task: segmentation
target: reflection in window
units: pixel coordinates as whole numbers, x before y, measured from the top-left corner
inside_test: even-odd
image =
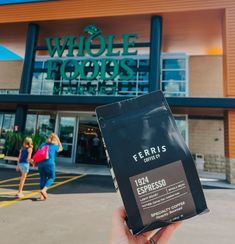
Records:
[[[188,132],[187,127],[188,129],[187,122],[188,124],[187,115],[174,115],[175,121],[178,129],[183,138],[187,145],[188,143]]]
[[[43,81],[42,90],[42,94],[47,95],[52,95],[53,93],[53,91],[54,81],[50,80],[45,80]]]
[[[32,114],[27,114],[26,123],[26,132],[30,134],[40,134],[40,135],[45,137],[45,138],[54,131],[55,126],[55,122],[56,118],[55,114],[44,114],[36,113],[34,114],[30,113]]]
[[[6,133],[9,131],[13,131],[14,122],[15,118],[15,114],[10,114],[0,113],[0,153],[3,153],[4,149],[5,139]]]
[[[181,58],[176,59],[173,58],[169,59],[163,59],[162,67],[163,71],[165,69],[185,69],[186,67],[185,63],[185,59],[179,59]]]
[[[101,79],[101,75],[100,70],[98,75],[92,80],[82,80],[80,76],[73,80],[63,79],[60,74],[59,70],[60,70],[58,63],[54,64],[53,71],[52,70],[51,80],[46,80],[47,62],[46,58],[41,58],[35,61],[35,71],[33,75],[31,90],[31,94],[60,95],[68,95],[91,96],[135,96],[145,94],[149,92],[149,55],[137,55],[139,56],[134,56],[125,63],[130,66],[133,71],[133,77],[129,77],[129,73],[120,64],[119,58],[115,56],[109,59],[116,59],[114,63],[119,63],[118,71],[121,75],[116,76],[115,78],[111,78],[115,69],[113,61],[107,61],[105,64],[105,79]],[[85,66],[84,75],[89,78],[94,74],[94,62],[87,62]],[[74,69],[73,65],[68,63],[66,73],[66,77],[72,77],[74,73]],[[125,80],[125,76],[130,78],[131,79]],[[79,57],[77,62],[80,62]]]
[[[185,71],[163,71],[162,74],[162,79],[163,81],[170,80],[176,80],[180,81],[185,80]]]
[[[4,133],[8,131],[12,131],[13,129],[14,124],[15,116],[14,114],[5,114],[4,117],[2,127],[2,133]]]
[[[118,85],[118,94],[120,95],[124,95],[135,96],[136,94],[137,83],[135,82],[119,82]]]
[[[161,88],[166,97],[183,97],[188,96],[188,80],[187,76],[188,72],[188,59],[186,55],[184,54],[163,54],[161,58],[161,66],[162,70],[161,77]]]
[[[36,114],[28,114],[26,118],[26,122],[25,131],[27,134],[34,134],[36,130],[36,126],[37,118]]]
[[[9,89],[11,90],[7,89],[0,89],[0,94],[19,94],[19,90],[15,89]]]
[[[162,82],[162,87],[163,91],[165,91],[166,96],[180,96],[184,97],[185,96],[186,84],[185,82],[176,82],[172,80],[168,81],[170,82]]]
[[[43,80],[43,73],[33,73],[32,83],[31,88],[31,94],[41,94],[42,78]]]

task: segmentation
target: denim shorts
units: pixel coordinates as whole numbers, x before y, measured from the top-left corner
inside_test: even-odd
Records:
[[[24,173],[28,173],[29,171],[29,163],[19,163],[19,167],[21,172]]]

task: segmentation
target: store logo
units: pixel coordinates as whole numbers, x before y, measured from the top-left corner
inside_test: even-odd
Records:
[[[152,147],[151,147],[142,151],[140,151],[132,156],[135,162],[142,161],[145,163],[149,162],[153,160],[161,158],[160,157],[162,152],[163,153],[167,151],[165,150],[167,150],[165,145],[160,146]]]
[[[78,36],[50,37],[45,38],[45,40],[50,58],[47,62],[47,74],[46,79],[53,79],[53,73],[59,72],[61,77],[66,80],[73,80],[79,77],[82,80],[93,80],[97,79],[102,81],[113,80],[118,76],[119,80],[132,80],[135,73],[132,67],[129,65],[133,60],[131,56],[137,55],[137,50],[133,50],[135,44],[134,40],[138,38],[138,35],[133,33],[123,34],[122,37],[122,45],[119,50],[114,50],[115,35],[109,35],[106,37],[102,35],[102,31],[95,25],[88,25],[83,30],[86,35]]]

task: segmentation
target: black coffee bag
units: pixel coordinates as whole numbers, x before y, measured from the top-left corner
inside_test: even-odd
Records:
[[[161,91],[157,91],[149,94],[107,105],[98,107],[96,110],[98,121],[108,156],[118,185],[127,214],[127,224],[134,234],[138,234],[147,231],[164,226],[175,221],[190,218],[207,210],[207,206],[195,165],[189,150],[178,130],[175,121],[168,105]]]

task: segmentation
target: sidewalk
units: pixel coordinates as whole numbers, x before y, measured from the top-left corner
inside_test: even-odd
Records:
[[[60,162],[56,164],[56,171],[61,173],[76,174],[97,175],[103,176],[107,176],[111,175],[108,167],[104,165],[84,164],[76,164],[60,163]],[[206,172],[202,171],[198,173],[200,178],[201,184],[205,187],[212,188],[231,189],[235,189],[235,184],[229,184],[226,180],[225,174],[221,173]],[[14,169],[15,165],[7,163],[3,160],[0,160],[0,168],[10,168]],[[32,168],[31,168],[31,170],[36,170]]]
[[[66,173],[71,174],[78,174],[97,175],[106,176],[111,175],[108,167],[104,165],[85,164],[74,164],[62,163],[58,162],[57,164],[56,162],[56,172]],[[15,169],[16,166],[12,163],[7,163],[3,160],[0,160],[0,168],[8,168]],[[36,170],[32,167],[30,167],[30,170]]]
[[[37,244],[62,244],[66,243],[75,244],[104,244],[108,242],[111,230],[112,216],[114,209],[122,205],[120,194],[114,192],[111,177],[103,176],[87,176],[86,176],[51,189],[49,193],[50,197],[48,201],[35,201],[36,196],[32,196],[0,209],[1,214],[0,229],[1,243],[8,244],[30,243]],[[234,230],[235,216],[234,207],[235,197],[234,190],[230,189],[204,189],[205,195],[210,212],[185,221],[172,237],[171,244],[234,244],[235,236]],[[12,201],[12,195],[2,195],[1,201]],[[5,172],[7,171],[11,174],[18,175],[14,170],[4,170],[0,168],[0,172],[6,177]],[[13,191],[12,187],[1,190],[9,191]],[[27,213],[23,218],[22,213]],[[34,179],[38,182],[38,176]],[[210,179],[209,177],[204,179]]]
[[[229,189],[235,189],[235,184],[231,184],[226,181],[226,175],[223,173],[210,172],[206,172],[202,171],[203,172],[199,172],[200,180],[202,185],[210,188],[214,188]]]

